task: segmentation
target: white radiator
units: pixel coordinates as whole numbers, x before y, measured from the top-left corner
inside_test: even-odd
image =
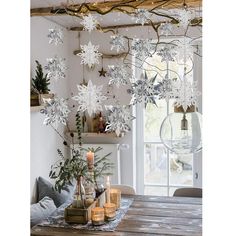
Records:
[[[109,153],[112,153],[108,157],[114,165],[114,167],[112,170],[113,174],[110,178],[111,180],[111,184],[119,184],[121,183],[120,176],[120,155],[119,144],[82,144],[83,148],[87,149],[88,148],[92,148],[96,149],[96,148],[100,147],[103,149],[96,154],[98,154],[102,156],[103,154],[103,156]],[[75,148],[79,145],[74,145],[75,147]]]

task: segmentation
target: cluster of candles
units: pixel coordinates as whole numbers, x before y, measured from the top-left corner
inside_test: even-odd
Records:
[[[93,225],[101,225],[103,224],[105,220],[110,221],[115,220],[116,215],[116,211],[120,206],[120,202],[121,194],[120,190],[116,189],[111,189],[110,186],[110,179],[108,175],[106,178],[106,203],[102,206],[104,207],[96,207],[92,209],[91,213],[91,217]]]

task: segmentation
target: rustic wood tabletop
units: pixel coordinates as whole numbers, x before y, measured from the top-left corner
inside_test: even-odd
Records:
[[[129,236],[136,235],[163,235],[168,236],[172,235],[191,236],[198,236],[202,235],[202,198],[174,197],[149,196],[139,195],[134,195],[134,201],[126,214],[114,232],[92,231],[64,228],[57,228],[41,226],[34,226],[31,230],[31,236],[37,236],[41,235],[48,236],[95,235],[123,236],[125,235]]]

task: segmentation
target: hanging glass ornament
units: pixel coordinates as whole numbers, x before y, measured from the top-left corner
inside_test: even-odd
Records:
[[[202,118],[201,114],[197,112],[195,106],[189,106],[185,111],[182,106],[179,107],[175,106],[174,112],[168,115],[163,121],[160,130],[160,136],[161,140],[166,147],[171,151],[177,154],[185,154],[196,153],[202,149],[202,136],[201,134]]]

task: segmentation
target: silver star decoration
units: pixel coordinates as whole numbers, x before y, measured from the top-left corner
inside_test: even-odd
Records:
[[[52,99],[43,99],[45,106],[40,112],[46,116],[45,121],[42,123],[46,125],[53,124],[56,129],[60,123],[64,125],[66,125],[67,119],[70,112],[69,108],[68,107],[67,100],[66,100],[62,98],[55,97]]]
[[[90,15],[92,14],[87,14],[89,15],[86,15],[82,17],[84,19],[81,22],[81,23],[84,27],[84,30],[86,30],[90,32],[96,29],[96,28],[98,24],[98,22],[95,16]]]
[[[174,50],[174,46],[168,45],[166,45],[160,49],[157,53],[157,55],[161,56],[162,60],[161,58],[161,62],[167,62],[176,60],[174,58],[176,54],[176,52]]]
[[[134,19],[136,23],[141,23],[143,26],[146,22],[147,24],[150,19],[151,15],[149,11],[145,9],[136,9],[135,12],[135,14],[133,18]]]
[[[149,80],[145,71],[145,75],[143,76],[142,74],[141,78],[131,85],[131,89],[128,89],[127,92],[132,95],[131,102],[129,102],[133,105],[135,105],[137,103],[144,103],[146,108],[147,103],[151,103],[156,105],[155,98],[156,94],[157,96],[157,92],[155,89],[154,84],[157,75],[150,79]]]
[[[107,125],[105,131],[108,131],[115,132],[117,136],[120,136],[122,132],[123,133],[129,132],[132,129],[130,128],[132,120],[136,118],[135,117],[131,115],[130,106],[120,105],[117,106],[105,106],[105,107],[107,111]]]
[[[110,79],[108,84],[110,85],[115,84],[119,89],[120,85],[126,85],[128,83],[127,80],[130,76],[131,75],[127,72],[127,68],[125,66],[121,66],[109,65],[108,68],[107,75]]]
[[[155,48],[155,46],[150,39],[133,39],[131,49],[135,56],[140,59],[143,60],[148,57],[150,57],[152,56],[152,52],[154,52]]]
[[[167,36],[172,34],[173,26],[171,23],[162,23],[160,27],[159,26],[160,35]]]
[[[173,93],[176,100],[176,106],[182,106],[185,112],[187,110],[188,106],[195,105],[197,108],[198,102],[198,96],[200,96],[200,92],[197,89],[197,82],[190,83],[190,82],[184,80],[182,83],[179,83],[179,86],[173,88]]]
[[[81,59],[81,64],[89,65],[87,66],[90,68],[92,68],[94,64],[99,64],[99,58],[103,55],[97,51],[99,47],[98,45],[91,45],[93,44],[89,41],[88,45],[81,45],[82,51],[79,55],[80,56],[82,60]]]
[[[65,70],[66,72],[67,66],[65,64],[65,58],[59,58],[56,56],[53,58],[48,58],[47,61],[47,66],[46,64],[45,68],[48,74],[48,78],[50,79],[53,78],[57,81],[58,79],[62,79],[66,77]]]
[[[57,47],[58,44],[62,44],[63,42],[63,33],[61,29],[49,29],[49,34],[47,35],[49,39],[49,44],[50,44],[54,43]]]
[[[90,116],[98,111],[102,111],[102,102],[108,98],[102,94],[102,92],[103,86],[97,86],[92,84],[91,80],[89,80],[87,86],[85,85],[77,85],[78,91],[78,95],[71,98],[76,101],[77,101],[79,105],[78,107],[78,111],[85,112],[83,111],[87,111],[89,115]]]
[[[111,50],[116,49],[117,52],[121,51],[119,50],[124,50],[125,48],[125,38],[121,35],[116,34],[116,35],[111,36],[111,40],[110,43],[112,46],[111,45]]]

